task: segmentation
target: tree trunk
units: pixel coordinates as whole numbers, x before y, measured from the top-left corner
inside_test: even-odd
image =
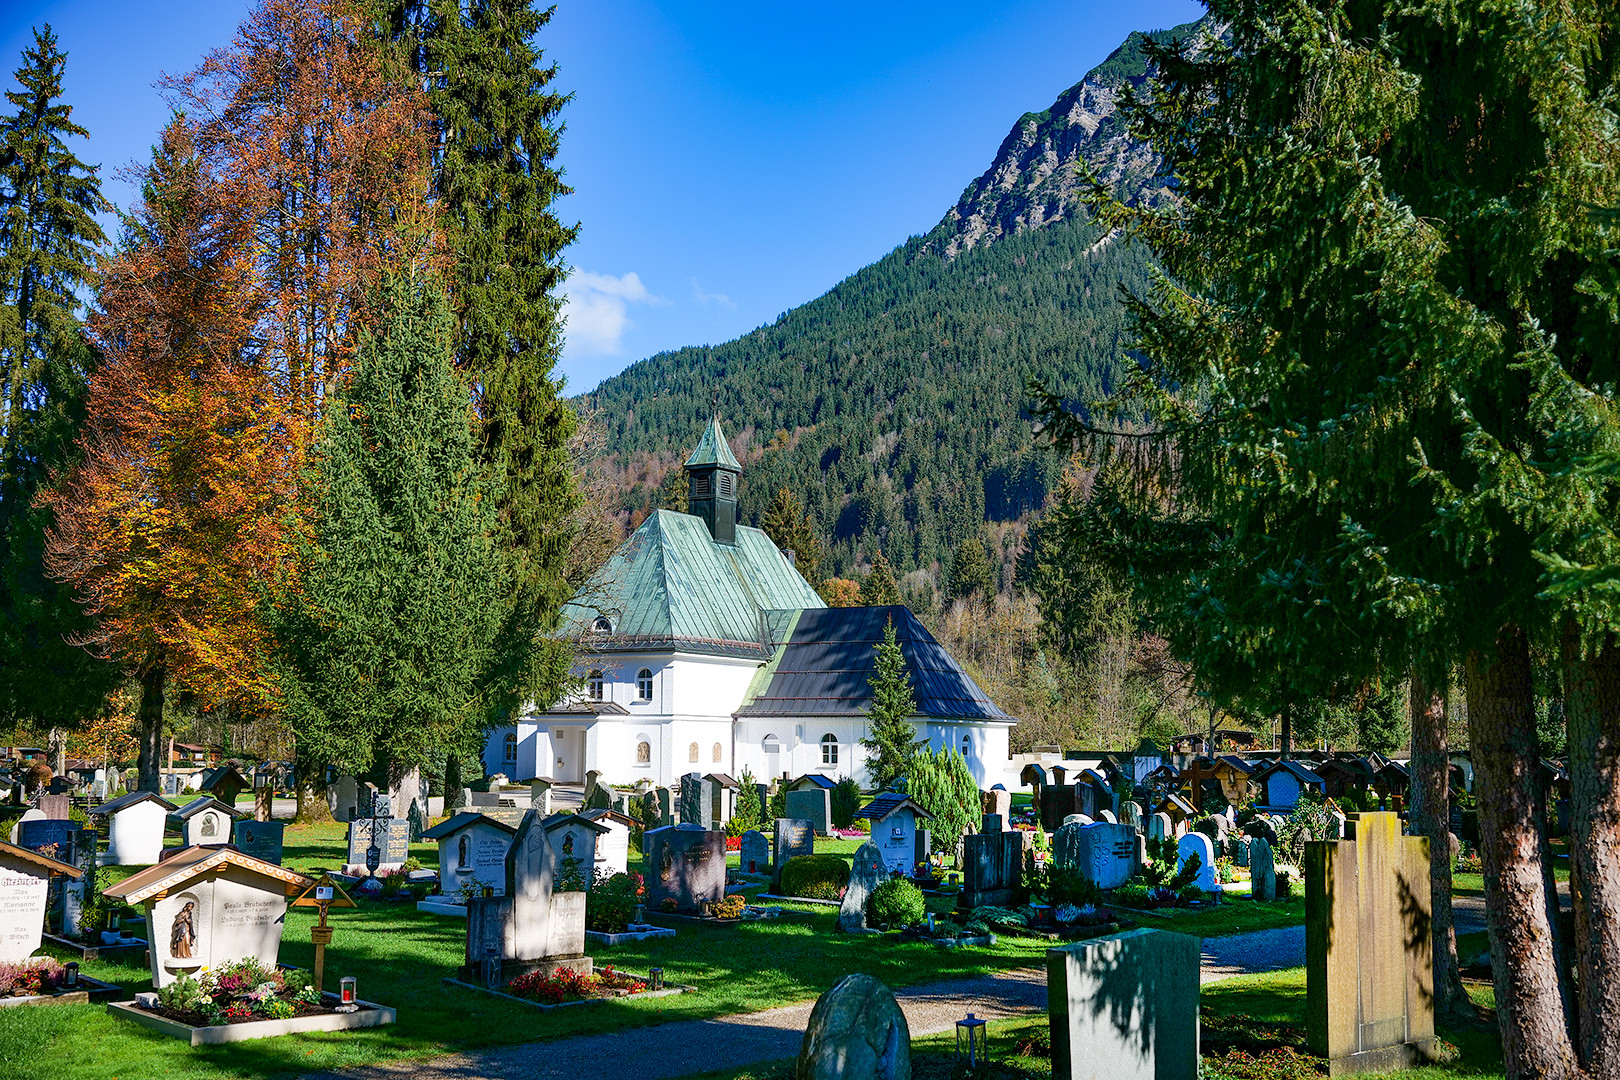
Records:
[[[48,756],[49,762],[54,774],[58,776],[65,775],[66,769],[66,730],[59,726],[53,726],[48,732],[47,736]]]
[[[1291,707],[1285,707],[1281,713],[1280,760],[1289,760],[1291,756],[1292,732],[1292,724]]]
[[[1575,963],[1579,983],[1577,1053],[1582,1064],[1594,1078],[1620,1076],[1620,764],[1620,644],[1609,634],[1601,647],[1584,656],[1577,628],[1571,623],[1565,626],[1562,648],[1571,799],[1569,836],[1572,886],[1579,885],[1574,908]]]
[[[463,785],[462,768],[459,754],[453,751],[447,755],[444,776],[444,807],[447,814],[461,808],[460,796]]]
[[[1412,738],[1411,779],[1412,794],[1411,833],[1430,839],[1431,936],[1434,973],[1435,1009],[1437,1016],[1459,1018],[1473,1016],[1472,1005],[1461,983],[1452,908],[1452,853],[1450,839],[1449,761],[1444,695],[1431,688],[1414,667],[1410,681],[1409,697]]]
[[[137,790],[160,792],[163,754],[163,724],[165,709],[166,681],[166,668],[162,662],[150,664],[140,677],[141,694],[137,710],[138,771]]]
[[[1481,852],[1486,886],[1486,911],[1505,1070],[1507,1077],[1558,1080],[1579,1076],[1556,968],[1541,857],[1539,761],[1528,638],[1519,626],[1505,625],[1499,632],[1495,647],[1487,654],[1472,650],[1467,657],[1466,675],[1471,751],[1475,770]]]

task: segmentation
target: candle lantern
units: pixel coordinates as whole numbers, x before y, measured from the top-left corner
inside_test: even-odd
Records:
[[[356,1003],[356,993],[357,979],[352,976],[343,976],[340,981],[340,996],[342,1004],[348,1005]]]
[[[652,967],[649,971],[649,988],[652,990],[661,990],[664,986],[664,969],[660,967]]]
[[[79,976],[80,964],[75,961],[64,964],[64,973],[62,985],[66,988],[76,988],[79,984]]]
[[[493,990],[500,988],[502,969],[501,958],[494,947],[488,947],[482,962],[482,975],[486,987]]]
[[[987,1042],[987,1028],[985,1019],[975,1017],[970,1011],[964,1019],[956,1022],[956,1048],[955,1055],[958,1065],[964,1064],[970,1069],[976,1068],[980,1063],[986,1060]]]

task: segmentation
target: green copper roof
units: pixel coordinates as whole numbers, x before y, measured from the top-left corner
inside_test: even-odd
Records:
[[[613,555],[576,598],[562,610],[563,631],[601,649],[663,648],[764,658],[770,654],[771,633],[765,624],[767,611],[825,607],[819,597],[762,531],[738,525],[735,545],[716,544],[701,518],[662,509],[653,513]],[[606,617],[612,628],[596,635],[591,628],[598,617]]]
[[[695,450],[685,464],[688,468],[702,466],[718,466],[741,472],[742,467],[730,449],[717,416],[716,416],[710,422],[703,434]]]

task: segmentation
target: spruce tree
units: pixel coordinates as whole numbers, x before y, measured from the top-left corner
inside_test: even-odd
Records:
[[[872,569],[860,586],[860,606],[882,606],[899,605],[901,601],[893,570],[880,548],[873,559]]]
[[[315,530],[301,551],[301,579],[289,591],[277,629],[285,664],[283,683],[287,707],[309,765],[333,764],[354,774],[385,766],[393,776],[465,748],[486,717],[480,697],[511,600],[498,551],[495,500],[478,466],[470,393],[453,368],[453,323],[442,287],[429,275],[397,270],[380,287],[378,323],[358,348],[351,379],[325,421],[317,449]]]
[[[989,600],[995,596],[991,564],[983,541],[976,533],[965,538],[953,553],[949,578],[949,596],[953,599],[971,599],[976,596]]]
[[[79,292],[89,278],[96,250],[105,240],[94,214],[106,208],[95,169],[78,160],[65,140],[89,134],[71,120],[72,107],[61,101],[66,58],[48,24],[23,53],[24,64],[15,72],[19,88],[5,94],[14,112],[0,120],[0,722],[27,722],[51,729],[53,745],[61,745],[61,728],[93,715],[120,675],[116,668],[68,642],[87,639],[91,625],[67,588],[46,576],[42,556],[53,513],[33,498],[52,473],[71,463],[73,441],[83,421],[86,388],[96,355],[81,330]]]
[[[963,755],[952,746],[937,752],[925,747],[912,755],[906,775],[906,794],[934,816],[930,826],[933,850],[937,852],[954,852],[957,841],[964,834],[976,830],[981,820],[982,796]]]
[[[819,531],[815,526],[797,496],[787,486],[778,489],[761,522],[761,528],[780,549],[794,551],[796,569],[813,588],[819,588],[822,582],[820,567],[824,556],[824,548]]]
[[[883,639],[876,647],[876,670],[869,682],[873,695],[867,712],[869,733],[859,741],[867,751],[867,766],[874,788],[883,790],[904,774],[916,747],[922,744],[910,719],[917,712],[910,676],[892,620],[885,627]]]
[[[570,97],[552,87],[558,71],[533,44],[553,14],[528,0],[380,0],[389,33],[401,41],[426,83],[437,138],[432,193],[456,259],[450,287],[455,320],[454,357],[477,392],[480,461],[491,472],[514,593],[502,662],[508,674],[491,706],[503,713],[524,700],[550,702],[565,686],[571,657],[563,645],[544,636],[575,589],[569,563],[582,499],[569,449],[578,424],[554,374],[562,339],[558,289],[566,272],[561,253],[577,237],[578,227],[563,224],[554,213],[555,200],[569,193],[555,162],[562,127],[556,118]]]

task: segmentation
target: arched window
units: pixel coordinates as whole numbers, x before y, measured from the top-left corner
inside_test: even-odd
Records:
[[[504,760],[507,762],[517,762],[517,754],[518,741],[516,733],[509,733],[505,735],[504,744]]]
[[[775,735],[766,735],[762,741],[762,748],[765,758],[765,773],[767,778],[773,778],[780,773],[780,743]]]
[[[636,749],[636,763],[639,765],[650,765],[650,742],[645,739],[641,739],[637,744]]]
[[[964,757],[969,756],[971,745],[971,737],[965,733],[962,739],[961,751]]]
[[[604,634],[608,634],[612,632],[612,624],[610,619],[605,616],[598,616],[593,622],[591,627],[592,633]]]
[[[698,742],[692,742],[689,747],[689,761],[696,764],[700,759],[700,750]]]
[[[651,701],[653,694],[653,675],[650,669],[642,667],[637,676],[637,688],[638,698],[643,701]]]
[[[839,747],[836,735],[829,733],[821,737],[822,762],[823,766],[837,766],[839,758]]]
[[[717,742],[713,744],[712,753],[712,762],[717,764],[723,762],[723,748],[721,743]]]
[[[599,670],[592,670],[588,676],[587,681],[587,687],[589,698],[594,701],[602,701],[604,697],[604,680],[603,673]]]

